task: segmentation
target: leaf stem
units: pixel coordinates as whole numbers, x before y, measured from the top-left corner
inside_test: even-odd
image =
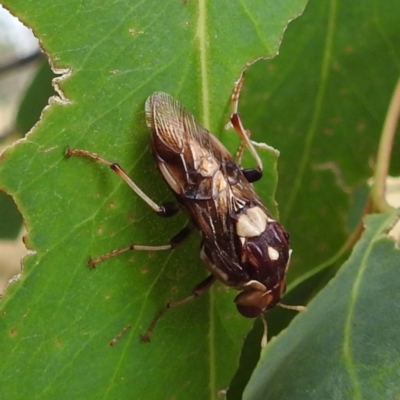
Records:
[[[391,152],[400,112],[400,78],[399,78],[392,96],[384,124],[377,154],[377,161],[374,176],[374,181],[371,193],[371,198],[375,209],[381,212],[384,212],[393,209],[387,202],[385,197],[386,181],[389,169]]]

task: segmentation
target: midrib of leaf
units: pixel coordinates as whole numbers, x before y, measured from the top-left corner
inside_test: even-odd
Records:
[[[353,399],[358,400],[362,400],[361,383],[358,378],[351,345],[353,320],[355,311],[356,304],[360,290],[361,282],[368,264],[367,261],[369,258],[376,239],[380,236],[388,224],[388,220],[386,217],[383,222],[371,239],[369,244],[363,254],[361,262],[359,263],[360,267],[354,280],[350,294],[350,298],[347,316],[345,322],[344,326],[343,349],[344,362],[350,377],[354,389],[354,393],[352,393]],[[389,217],[393,219],[393,216]]]
[[[109,379],[109,384],[107,388],[104,392],[103,399],[112,399],[114,395],[113,390],[117,384],[114,383],[118,382],[118,377],[121,373],[123,369],[123,363],[127,358],[129,354],[131,346],[133,340],[137,340],[134,332],[137,332],[145,310],[151,292],[155,290],[156,282],[160,280],[160,278],[167,268],[170,262],[174,252],[170,252],[165,259],[161,268],[159,268],[156,279],[154,279],[152,284],[147,287],[147,292],[146,296],[143,300],[143,303],[140,312],[137,317],[135,323],[131,326],[129,335],[122,350],[121,350],[119,359],[115,366],[113,375]],[[148,345],[148,344],[141,342],[141,345]]]
[[[206,5],[206,0],[199,0],[198,4],[199,6],[198,13],[197,26],[197,30],[196,34],[198,41],[200,63],[201,85],[202,107],[202,125],[209,129],[210,127],[210,123],[209,94],[210,96],[209,87],[209,80],[207,64],[208,59],[207,36],[207,31],[206,18],[207,14]]]
[[[327,87],[333,44],[333,37],[337,12],[337,0],[330,0],[329,16],[323,57],[320,72],[320,82],[314,106],[314,110],[309,129],[305,138],[304,149],[300,162],[299,168],[297,170],[297,175],[294,181],[293,189],[286,204],[284,219],[288,221],[302,184],[304,175],[310,158],[312,144],[317,130],[317,125],[319,121],[321,113],[323,101]]]
[[[198,8],[197,31],[196,33],[200,60],[201,88],[202,116],[202,125],[210,129],[210,112],[209,103],[210,99],[208,70],[207,66],[208,58],[207,35],[207,26],[206,22],[207,16],[207,0],[198,0]],[[209,316],[210,320],[209,325],[209,333],[208,337],[209,343],[209,377],[210,399],[216,400],[217,391],[216,386],[215,343],[215,325],[214,321],[215,315],[215,301],[213,288],[209,290],[210,311]]]

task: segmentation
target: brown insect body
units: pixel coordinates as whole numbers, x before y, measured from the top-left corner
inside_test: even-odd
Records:
[[[273,219],[242,170],[235,162],[225,147],[208,131],[197,123],[194,118],[172,97],[164,93],[155,93],[146,101],[146,119],[152,135],[151,148],[159,170],[178,200],[202,235],[201,258],[212,275],[227,285],[243,291],[234,299],[239,312],[246,317],[255,317],[276,305],[286,289],[285,278],[290,256],[289,243],[289,236],[281,225]]]

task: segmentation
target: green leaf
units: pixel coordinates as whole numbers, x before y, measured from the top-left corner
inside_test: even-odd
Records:
[[[369,187],[367,182],[373,174],[380,135],[393,90],[400,75],[400,32],[398,25],[400,2],[395,0],[362,2],[335,1],[331,2],[314,0],[309,2],[302,16],[289,24],[277,57],[256,63],[246,75],[245,85],[241,98],[241,113],[245,126],[251,130],[253,140],[266,142],[281,151],[278,161],[279,181],[276,198],[279,204],[280,218],[290,235],[293,252],[287,277],[288,289],[282,301],[286,304],[305,304],[323,287],[349,255],[343,248],[365,210]],[[250,356],[261,333],[257,331],[245,342],[249,348],[243,349],[243,356],[228,399],[240,399],[242,391],[237,386],[243,387],[257,362],[257,356]],[[296,313],[276,308],[266,314],[270,336],[276,336]],[[399,124],[390,162],[392,175],[400,174],[400,135]],[[259,193],[263,193],[264,180],[256,185]],[[285,385],[287,377],[281,376],[278,381]],[[386,302],[380,302],[382,309],[387,307]]]
[[[329,398],[348,399],[392,399],[397,398],[400,388],[398,373],[400,366],[400,339],[398,332],[400,309],[400,253],[398,245],[388,233],[394,222],[399,220],[400,210],[386,215],[372,215],[366,218],[366,230],[351,256],[334,279],[327,286],[308,306],[308,312],[301,315],[292,323],[291,328],[272,341],[263,354],[259,364],[245,392],[244,399],[325,399]]]
[[[164,244],[185,225],[185,216],[166,220],[158,218],[108,169],[87,159],[64,157],[66,146],[93,151],[112,161],[118,161],[146,193],[159,203],[172,198],[156,170],[148,148],[149,135],[144,122],[144,102],[154,91],[165,91],[177,98],[204,125],[219,135],[230,114],[230,94],[241,70],[258,57],[272,57],[276,52],[288,21],[299,15],[306,0],[258,1],[246,3],[190,1],[158,2],[66,2],[42,1],[40,6],[27,1],[10,0],[5,3],[19,18],[32,27],[55,67],[69,72],[59,83],[59,97],[54,98],[34,130],[22,141],[3,154],[0,166],[0,187],[14,196],[28,231],[25,243],[34,252],[25,258],[21,278],[7,289],[0,305],[0,385],[3,398],[137,398],[216,399],[219,391],[226,388],[235,370],[243,338],[251,322],[241,317],[232,303],[235,293],[219,283],[202,298],[167,313],[156,327],[150,344],[141,343],[138,336],[145,332],[155,314],[170,300],[183,298],[207,275],[198,258],[199,237],[195,236],[180,248],[167,254],[130,253],[102,263],[93,271],[85,267],[88,259],[131,243]],[[276,184],[275,158],[266,153],[263,160],[269,177],[267,203],[274,208],[272,193]],[[230,131],[222,137],[231,148],[235,142],[234,134]]]
[[[278,162],[279,182],[277,193],[281,220],[290,234],[293,253],[289,275],[289,281],[295,279],[326,260],[339,250],[351,232],[348,222],[355,192],[372,176],[380,136],[389,102],[400,73],[400,47],[396,45],[400,40],[397,16],[400,12],[400,3],[395,0],[383,2],[339,2],[310,1],[302,17],[289,24],[278,56],[271,60],[257,63],[246,76],[247,89],[242,96],[242,113],[245,125],[253,132],[255,140],[263,140],[281,151]],[[400,145],[400,141],[396,140],[392,153],[391,174],[400,174]],[[263,137],[256,136],[261,132]]]

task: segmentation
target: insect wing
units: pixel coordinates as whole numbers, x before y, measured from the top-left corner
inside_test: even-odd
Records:
[[[171,188],[177,195],[182,195],[189,199],[195,196],[197,200],[212,198],[212,178],[226,159],[230,160],[231,156],[222,144],[204,128],[196,122],[195,118],[182,107],[179,102],[167,94],[159,92],[149,97],[145,107],[147,124],[152,133],[152,150],[160,171]]]

